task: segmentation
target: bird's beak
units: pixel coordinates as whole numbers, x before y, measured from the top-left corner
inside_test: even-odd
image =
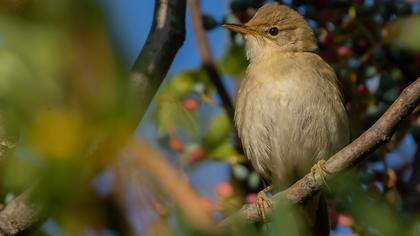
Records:
[[[227,29],[246,35],[247,34],[254,35],[258,33],[253,29],[245,25],[231,24],[223,24],[222,26]]]

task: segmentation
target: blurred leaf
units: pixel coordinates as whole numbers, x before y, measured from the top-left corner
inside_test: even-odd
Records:
[[[384,91],[394,88],[397,84],[397,82],[394,78],[393,76],[383,76],[382,78],[381,76],[380,84],[379,88]]]
[[[161,91],[157,94],[156,104],[153,111],[152,118],[156,124],[160,132],[168,132],[173,130],[176,128],[184,129],[189,132],[193,132],[198,130],[197,125],[196,117],[194,116],[192,111],[189,111],[182,106],[185,97],[190,94],[199,79],[198,76],[198,72],[190,71],[186,71],[175,75]]]
[[[240,76],[244,73],[248,63],[246,59],[244,47],[239,46],[234,44],[231,44],[228,49],[227,51],[219,63],[221,70],[225,73],[234,77],[238,77]]]
[[[356,178],[355,171],[353,171],[344,174],[333,181],[333,189],[335,197],[338,201],[336,206],[351,214],[356,221],[356,223],[359,222],[364,229],[369,231],[372,230],[378,233],[374,235],[396,235],[398,231],[399,234],[404,235],[404,228],[400,226],[401,221],[399,221],[395,210],[387,204],[378,192],[370,192],[368,188],[364,188],[359,178]]]
[[[39,113],[35,118],[35,122],[29,133],[29,141],[42,156],[47,158],[60,159],[72,157],[82,153],[83,147],[85,147],[88,136],[86,132],[88,130],[83,121],[80,113],[67,110],[60,110],[49,110]]]
[[[248,186],[252,189],[257,189],[260,183],[260,178],[257,173],[253,172],[248,176]]]
[[[168,82],[167,89],[165,92],[170,93],[173,97],[177,98],[181,98],[187,95],[192,89],[197,80],[195,76],[197,75],[193,72],[187,71],[189,72],[182,72],[176,75]]]
[[[234,176],[239,180],[243,180],[247,177],[249,173],[248,169],[244,166],[240,164],[236,164],[232,166],[232,171]]]
[[[386,102],[390,103],[394,102],[397,97],[399,96],[400,92],[401,91],[397,88],[395,87],[389,90],[384,93],[383,92],[383,97]]]
[[[0,97],[9,96],[13,90],[13,83],[17,80],[21,80],[30,79],[32,74],[29,68],[19,56],[14,53],[10,50],[4,48],[0,48]]]
[[[1,39],[0,46],[11,50],[23,59],[29,68],[33,69],[33,76],[43,79],[50,79],[60,74],[64,67],[68,65],[72,54],[69,37],[64,30],[49,23],[42,22],[42,23],[27,21],[21,19],[3,15],[0,14],[0,37]],[[57,52],[61,52],[58,56]],[[51,56],[56,55],[57,57]]]
[[[272,218],[272,224],[269,231],[267,235],[271,236],[278,235],[280,231],[281,233],[280,235],[296,236],[301,235],[310,235],[308,234],[302,234],[303,230],[302,227],[304,220],[303,215],[299,211],[294,204],[292,204],[285,199],[280,201],[275,206],[273,214],[270,218]]]
[[[195,116],[190,112],[182,108],[181,102],[175,100],[168,94],[162,94],[163,97],[159,99],[156,105],[152,118],[156,122],[159,132],[163,133],[164,132],[168,132],[172,131],[177,128],[182,129],[189,132],[194,132],[198,130],[197,126],[197,122]]]
[[[420,143],[420,125],[416,124],[413,124],[411,128],[410,127],[410,131],[413,137],[416,142]]]
[[[231,143],[227,140],[224,141],[226,142],[221,143],[212,149],[206,151],[208,154],[209,158],[221,159],[226,160],[226,158],[230,158],[232,156],[236,154],[236,150],[234,147],[232,143]]]
[[[207,131],[207,132],[203,139],[203,146],[206,151],[211,152],[217,148],[219,146],[226,142],[230,135],[231,129],[229,118],[227,116],[224,112],[220,112],[213,120]]]
[[[420,41],[418,40],[420,37],[420,15],[415,15],[399,19],[389,33],[391,41],[395,46],[420,52]]]
[[[12,157],[14,158],[7,158],[5,163],[4,163],[7,168],[2,168],[2,191],[21,191],[25,189],[29,186],[33,184],[35,179],[40,176],[39,167],[38,163],[31,161],[30,158],[24,158],[17,156]]]
[[[69,72],[65,68],[70,67],[69,59],[72,53],[66,35],[62,29],[55,27],[50,22],[44,23],[33,22],[10,16],[0,14],[0,97],[7,107],[12,108],[15,120],[24,121],[31,118],[37,109],[47,107],[55,103],[58,103],[63,96],[63,91],[60,87],[61,79]],[[56,52],[60,52],[59,56]]]

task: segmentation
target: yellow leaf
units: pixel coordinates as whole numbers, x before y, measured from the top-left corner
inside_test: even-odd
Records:
[[[56,109],[52,110],[44,111],[38,114],[32,127],[30,130],[29,141],[35,148],[42,155],[49,159],[67,159],[73,157],[82,151],[86,138],[86,127],[84,127],[83,119],[79,113],[72,111]]]

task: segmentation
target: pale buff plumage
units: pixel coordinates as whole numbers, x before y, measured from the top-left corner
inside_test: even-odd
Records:
[[[313,32],[301,15],[289,8],[273,2],[260,8],[252,19],[243,26],[231,25],[224,26],[245,35],[247,56],[250,63],[246,71],[246,75],[240,86],[237,96],[236,103],[235,121],[246,155],[251,161],[256,171],[271,184],[284,188],[289,186],[305,175],[310,172],[312,166],[321,160],[326,160],[348,143],[349,138],[348,119],[342,100],[342,96],[333,69],[316,54],[317,45]],[[275,26],[278,30],[278,34],[273,36],[269,30]]]
[[[251,161],[255,169],[263,178],[272,183],[286,187],[289,186],[309,172],[311,167],[318,161],[329,157],[344,146],[348,141],[348,126],[347,115],[342,103],[340,93],[337,87],[333,70],[316,54],[305,52],[282,53],[265,60],[261,63],[253,62],[249,65],[245,78],[242,82],[237,96],[235,122],[246,154]]]

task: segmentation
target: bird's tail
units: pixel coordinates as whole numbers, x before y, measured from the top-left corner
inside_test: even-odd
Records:
[[[312,234],[310,235],[317,236],[328,236],[330,231],[330,225],[327,204],[325,198],[319,193],[314,196],[303,203],[304,214],[308,224],[306,224],[310,226],[309,230]]]

